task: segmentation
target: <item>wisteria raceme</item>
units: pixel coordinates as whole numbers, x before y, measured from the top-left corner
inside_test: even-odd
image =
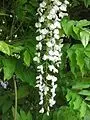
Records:
[[[37,63],[37,78],[36,76],[37,83],[36,87],[40,88],[39,89],[40,100],[39,105],[40,103],[41,107],[40,113],[44,113],[46,110],[47,114],[48,115],[49,115],[50,107],[54,107],[52,106],[56,103],[55,99],[56,93],[55,93],[57,86],[57,79],[58,69],[60,66],[61,62],[61,58],[62,54],[61,50],[63,46],[62,41],[63,43],[62,37],[61,39],[62,35],[60,32],[61,28],[61,24],[60,22],[63,17],[68,15],[66,11],[67,11],[67,5],[70,3],[66,0],[63,1],[65,2],[61,2],[58,0],[45,0],[41,3],[40,3],[39,7],[37,10],[37,14],[39,18],[37,23],[35,25],[37,29],[37,34],[40,34],[36,37],[37,43],[36,48],[37,52],[35,58],[34,56],[34,61],[38,62]]]

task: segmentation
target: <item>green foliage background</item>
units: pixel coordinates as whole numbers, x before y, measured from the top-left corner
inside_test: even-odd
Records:
[[[90,38],[90,0],[69,0],[70,4],[71,4],[68,8],[69,17],[62,18],[62,32],[67,36],[64,39],[64,46],[62,50],[63,54],[62,59],[62,63],[60,67],[58,78],[58,87],[56,91],[57,95],[56,99],[57,103],[56,104],[51,111],[49,117],[45,114],[39,114],[39,104],[38,106],[39,98],[38,91],[35,87],[36,65],[33,61],[33,59],[35,52],[36,39],[35,41],[36,31],[35,24],[37,20],[36,12],[39,4],[42,0],[2,0],[0,3],[0,81],[8,81],[9,83],[7,89],[5,89],[0,85],[0,120],[14,120],[15,101],[14,80],[14,78],[17,84],[17,95],[18,103],[17,116],[17,120],[90,120],[90,42],[89,44]]]

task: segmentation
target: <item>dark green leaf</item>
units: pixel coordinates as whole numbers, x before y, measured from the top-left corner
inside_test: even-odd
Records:
[[[4,72],[4,80],[8,80],[12,78],[10,77],[12,77],[14,72],[15,72],[16,63],[16,59],[10,58],[5,58],[2,60],[4,67],[3,66]]]

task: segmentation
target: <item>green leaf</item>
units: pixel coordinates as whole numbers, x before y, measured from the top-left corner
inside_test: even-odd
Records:
[[[22,110],[20,110],[20,115],[22,120],[27,120],[27,116],[26,113]]]
[[[90,101],[90,96],[89,96],[85,98],[85,100]]]
[[[66,19],[63,19],[61,23],[62,23],[62,26],[65,33],[68,37],[71,35],[73,29],[74,21],[73,20],[69,21],[69,20],[65,18]]]
[[[72,49],[68,49],[67,54],[68,52],[68,56],[70,60],[70,65],[72,73],[75,75],[76,71],[75,73],[76,67],[76,62],[77,64],[76,60],[76,56],[73,50]]]
[[[84,74],[84,63],[85,65],[84,58],[84,52],[79,49],[78,49],[75,51],[76,55],[77,65],[79,66],[82,73],[82,77]]]
[[[78,93],[81,95],[90,96],[90,91],[88,90],[83,90]]]
[[[35,71],[29,68],[26,68],[19,60],[16,67],[16,71],[15,72],[18,78],[24,82],[29,83],[29,85],[34,86],[35,84],[36,79],[35,76]]]
[[[81,41],[84,47],[84,48],[88,45],[90,38],[90,33],[85,31],[81,31],[80,33]]]
[[[87,111],[84,117],[84,120],[90,120],[90,110],[87,110]]]
[[[24,98],[24,97],[28,96],[29,92],[29,89],[27,85],[25,86],[21,86],[18,88],[17,95],[18,95],[17,98],[20,99]]]
[[[70,107],[62,106],[59,110],[57,114],[57,120],[80,120],[78,113],[76,112],[72,109]],[[54,120],[56,120],[55,118]]]
[[[90,58],[90,51],[84,51],[85,55]]]
[[[10,44],[10,48],[11,54],[16,53],[20,53],[23,49],[24,51],[24,47],[20,46],[11,46]]]
[[[4,53],[5,54],[10,55],[10,49],[8,44],[3,41],[0,41],[0,51]]]
[[[74,106],[75,111],[76,110],[79,109],[82,102],[82,98],[81,100],[80,96],[77,96],[75,101],[73,102]]]
[[[78,27],[82,27],[90,25],[90,21],[84,20],[80,20],[77,25]]]
[[[77,90],[82,89],[89,88],[90,87],[90,83],[84,82],[79,82],[81,83],[76,83],[76,85],[74,85],[73,84],[72,89],[79,89]]]
[[[81,105],[80,112],[80,116],[81,118],[85,116],[87,107],[86,103],[83,101]]]
[[[90,0],[84,0],[84,3],[87,8],[90,4]]]
[[[2,112],[5,113],[9,110],[13,103],[11,100],[6,101],[8,100],[6,100],[3,105],[2,108]]]
[[[18,112],[17,113],[17,120],[22,120]],[[13,106],[12,109],[13,116],[14,118],[14,113],[15,109]]]
[[[26,50],[24,53],[24,62],[29,68],[30,64],[30,55],[28,51]]]
[[[73,31],[74,31],[76,35],[78,40],[80,40],[80,34],[79,36],[80,30],[81,29],[75,26],[73,26]]]
[[[16,63],[16,59],[10,58],[5,58],[2,60],[4,67],[3,66],[4,72],[4,80],[8,80],[12,78],[13,74],[15,71]]]
[[[53,114],[53,120],[57,120],[57,115],[58,111],[56,109]]]
[[[31,115],[30,110],[27,115],[27,120],[32,120],[32,113]]]
[[[47,116],[46,112],[43,116],[42,120],[51,120],[51,116],[49,116],[51,115]]]
[[[19,4],[23,5],[28,1],[26,0],[18,0],[16,1],[20,3]]]
[[[84,59],[87,69],[90,70],[90,58],[86,57]]]

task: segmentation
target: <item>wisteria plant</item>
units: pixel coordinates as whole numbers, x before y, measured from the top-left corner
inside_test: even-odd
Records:
[[[12,0],[2,0],[0,3],[0,120],[90,120],[90,42],[90,0]]]

